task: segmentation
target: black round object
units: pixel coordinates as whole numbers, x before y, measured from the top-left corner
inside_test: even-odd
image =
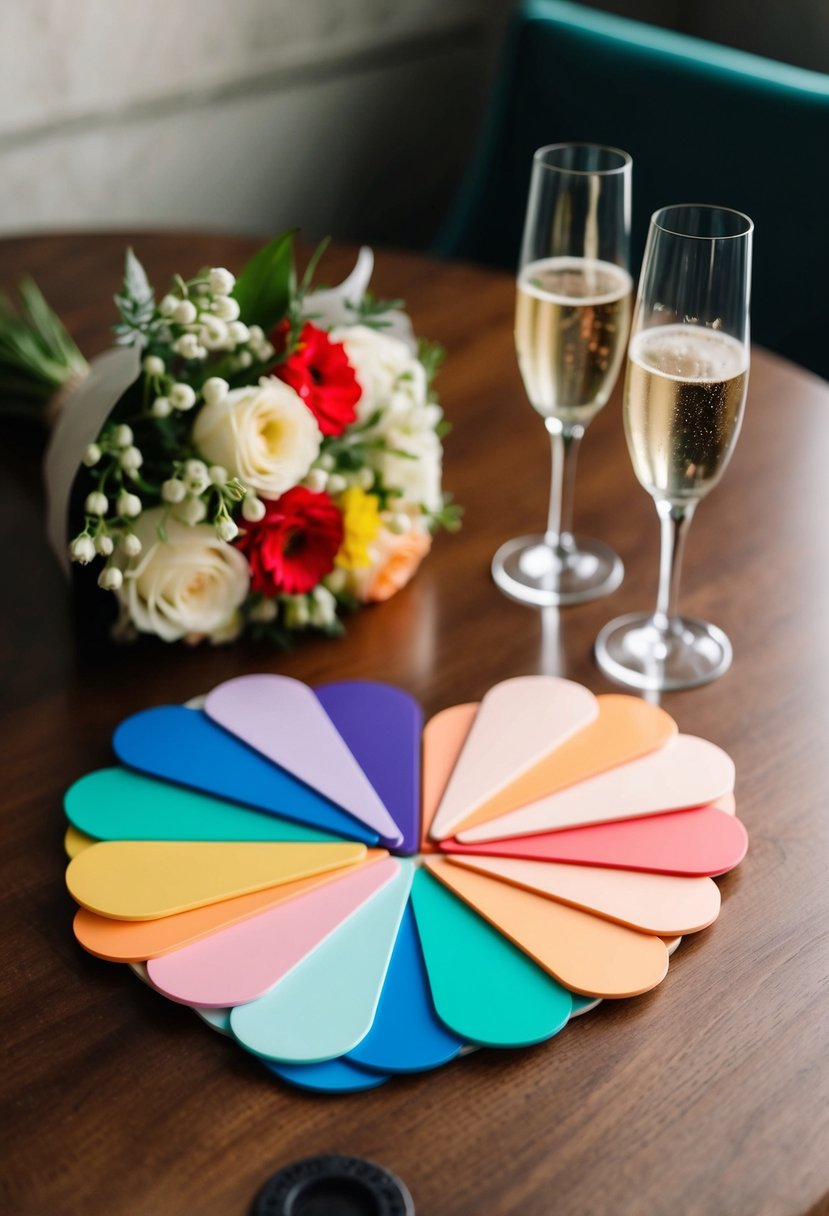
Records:
[[[266,1183],[256,1198],[252,1216],[414,1216],[415,1209],[410,1193],[401,1180],[388,1170],[364,1159],[339,1155],[324,1155],[307,1158],[290,1164],[273,1175]]]

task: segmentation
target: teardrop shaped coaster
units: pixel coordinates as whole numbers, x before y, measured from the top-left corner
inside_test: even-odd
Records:
[[[703,808],[543,834],[466,845],[447,841],[446,850],[462,854],[490,855],[596,866],[695,877],[720,875],[737,866],[747,853],[748,839],[744,824],[729,813],[711,806]]]
[[[202,711],[178,706],[163,706],[140,712],[124,720],[114,732],[113,747],[119,761],[140,772],[312,826],[326,832],[371,844],[377,844],[378,835],[338,807],[262,757],[215,724]]]
[[[403,916],[373,1024],[365,1038],[346,1058],[356,1063],[383,1072],[396,1073],[420,1071],[437,1067],[456,1057],[464,1044],[443,1025],[435,1012],[411,902],[408,902]]]
[[[586,995],[617,998],[635,996],[656,987],[668,972],[668,955],[662,938],[637,932],[621,925],[468,870],[445,857],[427,860],[429,871],[471,906],[564,986]]]
[[[720,890],[710,878],[690,878],[536,861],[455,855],[452,859],[455,863],[489,876],[619,923],[642,932],[664,936],[697,932],[715,922],[720,910]]]
[[[546,1040],[563,1028],[572,1013],[571,993],[555,981],[422,867],[416,873],[412,894],[415,917],[434,1005],[441,1020],[464,1041],[492,1047],[524,1046]]]
[[[437,846],[429,837],[433,820],[449,779],[470,731],[479,707],[478,703],[468,703],[447,708],[434,716],[424,727],[422,742],[422,802],[420,848],[421,852],[434,852]]]
[[[99,843],[85,850],[71,861],[66,873],[67,886],[76,902],[98,914],[124,920],[142,920],[172,915],[196,907],[337,868],[365,858],[365,846],[358,844],[250,843],[113,841]]]
[[[507,787],[535,765],[544,757],[598,717],[597,699],[589,690],[571,681],[544,675],[512,678],[494,686],[484,697],[460,757],[450,779],[432,825],[431,834],[436,839],[445,838],[484,802]]]
[[[261,999],[232,1009],[231,1028],[237,1039],[251,1052],[281,1061],[296,1063],[313,1063],[342,1056],[354,1049],[371,1028],[412,881],[413,864],[404,858],[396,862],[401,871],[373,898],[344,923],[303,962]]]
[[[611,694],[597,697],[598,717],[503,790],[486,801],[455,830],[466,830],[655,751],[666,745],[677,733],[676,722],[662,709],[635,696]]]
[[[118,920],[98,915],[82,907],[76,914],[73,926],[76,938],[85,949],[98,957],[112,961],[127,962],[149,960],[181,948],[322,885],[336,881],[356,869],[388,856],[385,850],[371,850],[366,859],[337,869],[203,906],[159,919],[135,921]]]
[[[418,850],[420,805],[420,761],[423,714],[418,702],[409,694],[395,687],[378,682],[355,680],[322,685],[314,690],[318,700],[401,832],[402,840],[397,849],[398,853],[411,854]]]
[[[330,883],[302,893],[177,950],[148,961],[148,973],[153,984],[168,997],[181,1003],[214,1007],[241,1005],[263,996],[399,873],[399,863],[390,857],[371,865],[359,867]]]
[[[659,751],[604,773],[479,826],[459,833],[458,839],[468,843],[526,835],[631,818],[637,818],[708,805],[715,799],[733,790],[735,775],[734,763],[724,751],[712,743],[694,736],[680,735]]]
[[[211,720],[376,832],[385,845],[400,845],[402,834],[312,690],[301,682],[285,676],[261,674],[234,678],[218,686],[206,698],[205,711]]]
[[[294,1086],[311,1092],[326,1093],[355,1093],[377,1088],[389,1080],[388,1076],[364,1069],[344,1058],[337,1058],[314,1064],[288,1064],[262,1059],[262,1064],[274,1075]]]
[[[68,818],[76,827],[98,839],[115,840],[287,841],[332,842],[338,838],[314,828],[151,778],[124,768],[113,767],[89,773],[74,783],[65,795],[64,808]]]

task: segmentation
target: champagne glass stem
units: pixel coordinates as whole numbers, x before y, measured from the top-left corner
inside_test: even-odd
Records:
[[[557,419],[549,418],[544,421],[551,439],[551,490],[545,543],[561,556],[568,556],[575,548],[572,534],[575,476],[578,452],[586,428],[580,424],[566,424]]]
[[[659,581],[656,610],[654,617],[654,623],[661,633],[667,633],[671,627],[671,623],[678,617],[678,601],[682,562],[688,530],[696,508],[696,501],[680,505],[665,501],[658,501],[656,505],[660,520],[661,536]]]

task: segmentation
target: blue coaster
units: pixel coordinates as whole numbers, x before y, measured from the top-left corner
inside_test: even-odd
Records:
[[[464,1042],[446,1028],[435,1012],[413,910],[410,900],[405,909],[373,1024],[366,1037],[346,1058],[359,1065],[389,1073],[422,1071],[444,1064],[459,1054]]]
[[[343,1058],[339,1058],[314,1064],[298,1065],[284,1064],[265,1060],[261,1061],[270,1072],[296,1087],[314,1092],[325,1093],[351,1093],[373,1089],[385,1083],[389,1078],[374,1072],[365,1070]]]
[[[376,833],[211,722],[203,711],[177,706],[163,706],[138,713],[124,720],[114,732],[113,747],[119,759],[133,769],[223,798],[227,798],[341,836],[372,845],[379,841]]]

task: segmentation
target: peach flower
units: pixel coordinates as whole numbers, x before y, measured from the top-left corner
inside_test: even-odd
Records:
[[[351,577],[354,594],[361,602],[380,602],[389,599],[407,584],[414,575],[422,560],[429,552],[432,542],[431,535],[424,529],[413,526],[401,534],[397,534],[384,527],[380,530],[370,548],[371,566],[365,569],[353,571]]]

